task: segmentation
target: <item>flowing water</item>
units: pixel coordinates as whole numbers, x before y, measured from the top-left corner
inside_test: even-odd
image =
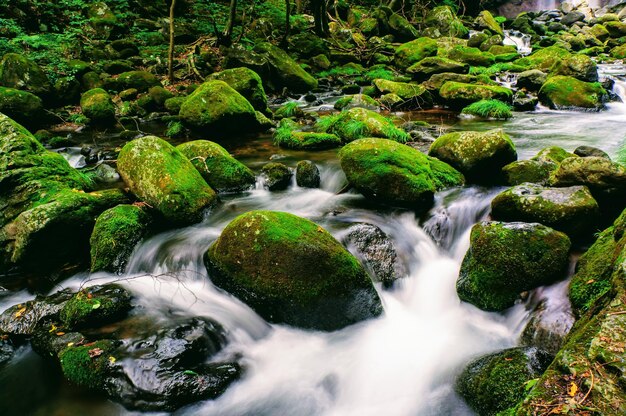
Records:
[[[455,378],[467,362],[478,355],[516,345],[530,315],[529,309],[545,298],[554,319],[568,312],[565,283],[537,290],[526,305],[520,303],[502,314],[484,312],[459,300],[454,289],[460,265],[468,245],[471,226],[488,215],[490,201],[502,188],[464,187],[438,193],[434,208],[423,218],[402,210],[371,208],[358,193],[338,193],[345,181],[334,152],[302,153],[280,150],[268,144],[268,138],[258,138],[243,146],[230,149],[243,161],[255,168],[266,162],[271,154],[278,154],[288,164],[307,157],[320,165],[323,187],[315,190],[293,186],[287,191],[270,193],[260,186],[244,195],[227,197],[201,224],[163,233],[146,240],[136,250],[121,283],[130,289],[145,312],[158,318],[170,314],[210,317],[228,329],[230,343],[223,355],[239,355],[246,369],[244,376],[215,401],[199,402],[175,412],[180,415],[323,415],[327,416],[372,415],[469,415],[473,414],[452,389]],[[202,255],[229,221],[241,213],[254,209],[284,210],[316,221],[340,239],[350,224],[366,222],[378,226],[393,240],[407,273],[390,289],[378,288],[385,310],[384,316],[330,333],[308,331],[267,323],[241,302],[213,286],[202,263]],[[428,118],[431,122],[440,117],[441,127],[461,130],[503,127],[515,141],[521,158],[528,158],[547,145],[558,145],[570,150],[582,144],[598,146],[614,156],[625,139],[626,103],[614,102],[604,112],[590,113],[541,110],[517,114],[509,122],[484,122],[453,118],[436,113],[404,114],[408,118]],[[0,373],[0,402],[11,399],[21,414],[65,414],[118,415],[135,414],[98,396],[85,395],[66,385],[44,361],[25,346]],[[103,274],[80,274],[62,283],[65,288],[116,280],[120,277]],[[615,79],[615,93],[623,99],[626,93],[623,67],[602,66],[602,76]],[[32,297],[21,291],[0,297],[0,310]]]

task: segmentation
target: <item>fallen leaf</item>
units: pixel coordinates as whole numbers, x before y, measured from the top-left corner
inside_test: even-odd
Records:
[[[112,356],[109,356],[108,359],[111,364],[115,363],[116,362],[116,358]]]
[[[571,397],[573,397],[577,394],[578,390],[578,386],[573,382],[571,382],[569,387],[568,390],[568,395]]]
[[[15,312],[14,316],[15,318],[19,318],[26,312],[27,308],[25,306],[19,309],[19,310]]]
[[[587,281],[586,284],[590,284],[595,282],[595,279],[591,279]]]
[[[65,332],[57,332],[56,335],[59,336],[65,335]]]
[[[100,348],[94,348],[88,351],[90,358],[94,358],[99,356],[103,354],[105,352]]]

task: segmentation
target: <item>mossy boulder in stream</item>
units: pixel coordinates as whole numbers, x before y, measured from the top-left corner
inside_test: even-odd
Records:
[[[317,150],[338,147],[342,144],[341,138],[334,134],[321,132],[297,131],[300,126],[296,123],[289,119],[282,119],[274,134],[274,144],[286,148],[302,150]]]
[[[570,76],[585,82],[598,82],[598,72],[597,65],[589,56],[581,54],[577,54],[560,61],[557,61],[551,70],[552,75]]]
[[[426,81],[434,75],[446,73],[459,74],[466,74],[469,70],[469,64],[459,62],[440,56],[434,56],[432,57],[428,57],[414,64],[407,69],[407,72],[412,75],[413,79],[417,81]]]
[[[499,194],[492,202],[492,219],[500,221],[515,221],[538,222],[565,233],[571,238],[582,238],[589,237],[595,231],[600,219],[600,211],[597,203],[587,188],[583,186],[577,186],[557,188],[548,188],[533,184],[526,183],[511,188]]]
[[[303,93],[317,88],[318,84],[317,80],[308,73],[293,60],[288,54],[278,47],[266,42],[255,45],[255,51],[263,55],[267,60],[270,66],[270,81],[275,90],[279,91],[284,88],[297,93]]]
[[[205,260],[212,281],[218,286],[232,293],[248,304],[259,314],[270,322],[283,323],[299,327],[326,330],[335,330],[360,321],[378,316],[382,311],[380,300],[369,277],[359,262],[331,235],[320,226],[310,221],[288,213],[267,211],[252,211],[238,217],[230,223],[206,253]]]
[[[199,87],[185,100],[181,106],[179,115],[182,122],[194,129],[208,131],[212,134],[258,131],[259,127],[254,107],[239,93],[223,81],[215,80],[205,82]]]
[[[469,33],[469,30],[464,26],[462,21],[458,18],[450,6],[439,6],[430,10],[425,20],[426,27],[433,32],[433,37],[447,36],[463,38]]]
[[[482,416],[499,416],[506,413],[498,413],[513,407],[524,398],[528,383],[542,375],[550,363],[552,357],[543,351],[532,348],[517,347],[504,350],[483,356],[470,362],[459,376],[456,383],[456,390],[466,401],[475,412]]]
[[[513,305],[520,293],[544,285],[551,284],[564,277],[567,264],[570,241],[565,234],[540,224],[515,222],[511,223],[493,222],[480,222],[472,228],[470,239],[470,247],[463,260],[457,285],[457,292],[461,300],[471,303],[481,309],[489,311],[502,311]]]
[[[48,97],[52,90],[52,86],[48,78],[42,69],[34,62],[30,60],[23,55],[15,53],[6,53],[0,62],[0,86],[27,91],[36,95],[44,99]]]
[[[186,224],[198,222],[202,219],[204,209],[214,204],[217,199],[215,191],[208,185],[194,166],[181,152],[165,141],[154,136],[146,136],[132,141],[126,144],[120,153],[118,159],[118,171],[133,193],[153,207],[168,221],[175,224]]]
[[[149,72],[145,71],[130,71],[120,74],[117,79],[117,82],[122,89],[126,89],[135,88],[140,92],[144,92],[153,87],[158,86],[162,86],[160,82],[157,77],[153,74]]]
[[[66,378],[72,383],[82,387],[99,390],[104,388],[105,383],[110,372],[110,355],[116,344],[113,340],[103,340],[78,346],[73,345],[66,348],[59,353],[59,358],[62,370]]]
[[[197,140],[180,144],[177,148],[184,156],[188,158],[209,185],[218,192],[239,192],[253,187],[256,181],[254,173],[246,166],[230,155],[226,149],[216,143],[205,140]]]
[[[152,222],[152,218],[145,207],[134,205],[124,204],[109,209],[103,212],[97,219],[90,240],[91,272],[106,271],[112,273],[123,273],[127,263],[135,247],[146,235]]]
[[[109,94],[104,89],[98,88],[94,88],[84,93],[81,97],[80,104],[83,114],[95,123],[101,123],[112,122],[115,117],[115,107]]]
[[[447,164],[434,158],[430,157],[411,147],[390,140],[369,138],[355,141],[345,146],[339,153],[341,166],[351,184],[366,197],[383,204],[405,207],[420,210],[430,207],[433,201],[433,196],[436,191],[449,187],[462,185],[464,181],[463,175]]]
[[[433,98],[431,94],[424,86],[417,84],[413,84],[401,82],[396,82],[383,79],[376,79],[372,82],[379,92],[383,94],[395,94],[398,96],[413,108],[420,108],[420,109],[432,107],[433,103]]]
[[[397,67],[401,69],[405,69],[427,57],[436,55],[438,48],[437,42],[433,39],[426,37],[422,37],[403,44],[396,48],[394,58],[394,62]]]
[[[232,88],[238,92],[249,101],[252,106],[257,110],[263,112],[267,110],[267,97],[265,93],[261,79],[258,74],[249,68],[241,67],[224,70],[220,72],[209,75],[206,80],[218,80],[226,82]]]
[[[64,305],[59,314],[59,318],[65,327],[71,329],[77,329],[89,327],[94,327],[114,322],[124,317],[131,308],[131,294],[125,289],[120,286],[113,284],[99,286],[93,286],[82,289],[72,296]]]
[[[369,137],[376,137],[394,140],[401,143],[407,142],[410,138],[408,134],[394,125],[391,120],[373,111],[356,107],[337,114],[325,116],[319,119],[315,127],[320,132],[333,134],[337,136],[345,143],[350,142],[357,139]]]
[[[607,97],[607,93],[601,84],[585,82],[569,76],[558,75],[548,79],[539,91],[539,98],[542,103],[553,109],[585,109],[598,110],[604,107],[604,102]]]
[[[43,115],[43,104],[41,99],[32,93],[11,88],[0,87],[0,113],[4,114],[18,122],[28,126],[39,126]]]
[[[439,95],[447,106],[457,109],[461,109],[475,102],[483,100],[489,100],[493,99],[508,103],[512,102],[513,93],[509,88],[498,86],[475,84],[471,84],[449,81],[444,84],[439,91]]]
[[[515,147],[508,135],[503,130],[498,129],[486,132],[480,132],[468,131],[448,133],[438,138],[431,146],[429,150],[429,155],[437,158],[449,164],[464,174],[469,180],[482,183],[493,183],[501,179],[501,171],[504,166],[516,160],[517,156]]]

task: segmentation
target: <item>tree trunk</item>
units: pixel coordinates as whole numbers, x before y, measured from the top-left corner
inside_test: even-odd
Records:
[[[173,65],[174,55],[174,39],[175,35],[174,14],[176,0],[171,0],[171,3],[169,13],[169,38],[168,61],[168,77],[171,85],[174,81]]]
[[[291,7],[290,0],[285,0],[286,11],[285,30],[283,38],[281,42],[281,46],[285,47],[287,46],[287,42],[290,32],[290,23]]]
[[[326,0],[312,0],[311,5],[313,12],[315,33],[321,37],[326,37],[329,35],[328,20],[327,5]]]
[[[229,19],[226,28],[224,32],[222,41],[226,46],[230,46],[232,42],[232,34],[236,17],[237,0],[231,0],[230,6],[230,10]]]

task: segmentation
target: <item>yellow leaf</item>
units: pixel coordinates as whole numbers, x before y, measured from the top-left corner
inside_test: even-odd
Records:
[[[114,364],[116,362],[116,358],[112,356],[109,356],[108,359],[111,364]]]
[[[53,332],[57,331],[58,327],[57,329],[56,325],[52,324],[51,326],[51,330],[50,328],[49,333],[53,333]]]
[[[15,312],[14,316],[15,318],[19,318],[26,312],[27,308],[25,306],[19,309],[19,310]]]
[[[571,382],[569,387],[568,389],[568,393],[570,397],[574,397],[577,393],[578,392],[578,388],[577,385],[573,382]]]

